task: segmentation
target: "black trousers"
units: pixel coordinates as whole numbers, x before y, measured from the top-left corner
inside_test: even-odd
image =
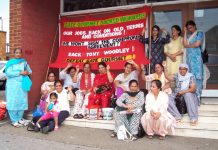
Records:
[[[41,127],[42,128],[46,126],[50,127],[49,128],[49,131],[53,131],[55,127],[55,124],[54,119],[50,119],[42,121],[39,123]],[[67,111],[60,111],[59,115],[58,116],[58,125],[61,125],[66,118],[69,117],[69,112]]]

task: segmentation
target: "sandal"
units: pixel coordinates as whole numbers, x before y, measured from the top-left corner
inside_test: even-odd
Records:
[[[159,136],[160,141],[161,140],[164,140],[165,138],[165,136]]]
[[[83,119],[85,117],[81,114],[78,114],[78,119]]]
[[[112,132],[112,134],[110,136],[114,138],[115,136],[116,138],[117,134],[116,132]]]
[[[22,125],[17,122],[13,123],[11,123],[12,126],[18,128],[22,126]]]
[[[191,127],[192,126],[196,126],[197,124],[197,120],[194,120],[190,122]]]
[[[148,139],[153,139],[153,135],[148,135]]]
[[[74,119],[78,119],[79,117],[78,113],[77,115],[76,113],[73,117]]]
[[[176,119],[176,122],[179,123],[181,122],[181,119]]]

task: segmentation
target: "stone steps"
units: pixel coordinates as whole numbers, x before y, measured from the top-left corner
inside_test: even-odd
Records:
[[[178,123],[178,127],[175,130],[175,136],[193,137],[200,138],[218,139],[218,98],[214,98],[203,97],[202,100],[201,106],[199,108],[199,118],[197,126],[190,126],[190,121],[188,115],[189,114],[185,114],[182,119],[181,123]],[[114,128],[114,120],[96,120],[78,119],[74,119],[71,115],[65,122],[66,125],[70,125],[82,127],[97,128],[102,129],[113,130]]]

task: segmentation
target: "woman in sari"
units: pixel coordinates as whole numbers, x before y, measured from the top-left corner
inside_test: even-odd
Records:
[[[187,63],[189,67],[189,71],[195,76],[197,89],[197,94],[199,102],[200,102],[200,96],[202,91],[203,85],[203,63],[201,55],[203,45],[204,37],[204,33],[200,31],[197,30],[196,25],[194,21],[191,20],[186,23],[186,27],[184,29],[184,46],[186,49],[186,65]],[[197,66],[196,64],[197,62]]]
[[[92,90],[91,94],[89,95],[89,99],[88,106],[90,107],[93,105],[97,105],[102,107],[100,108],[105,108],[110,106],[111,98],[111,97],[114,93],[114,87],[113,83],[114,79],[114,75],[110,72],[110,67],[108,64],[107,66],[105,62],[100,62],[98,65],[99,70],[99,74],[98,74],[95,76]]]
[[[24,111],[28,109],[28,105],[27,94],[31,87],[32,83],[28,75],[32,75],[32,71],[29,66],[27,62],[23,57],[22,59],[22,49],[17,47],[14,51],[14,59],[9,60],[7,64],[6,65],[5,71],[7,79],[6,86],[6,107],[8,111],[11,122],[11,123],[14,127],[18,127],[23,125],[27,125],[27,123],[23,118]]]
[[[165,44],[170,42],[170,36],[164,28],[162,31],[163,34],[164,32],[165,37],[160,37],[159,34],[160,30],[159,26],[155,25],[152,28],[151,46],[150,56],[151,55],[150,61],[151,61],[150,65],[151,65],[150,69],[150,73],[154,73],[155,71],[155,64],[159,63],[162,64],[162,63],[165,58],[164,51],[163,52],[163,47]],[[141,33],[139,41],[145,44],[149,44],[149,38],[145,38],[143,37],[145,33],[145,29],[143,29],[142,33]]]
[[[172,92],[172,91],[170,87],[170,83],[166,78],[164,74],[164,68],[162,64],[156,64],[155,67],[155,73],[149,75],[145,75],[144,72],[145,69],[144,65],[141,65],[141,71],[142,69],[141,76],[142,80],[152,82],[150,81],[156,80],[160,80],[162,84],[162,91],[163,91],[168,94],[171,94]]]
[[[183,45],[183,38],[181,37],[181,33],[182,33],[181,29],[178,25],[174,25],[171,27],[172,33],[172,38],[170,42],[164,46],[164,52],[166,56],[166,61],[168,68],[168,74],[174,74],[178,72],[178,65],[182,63]]]
[[[113,137],[117,136],[117,132],[119,127],[122,125],[124,125],[129,132],[133,135],[135,141],[135,139],[137,139],[139,125],[141,116],[142,116],[142,107],[145,102],[144,95],[144,93],[139,90],[138,80],[131,80],[129,83],[129,87],[130,91],[127,91],[122,94],[117,100],[117,102],[116,100],[117,106],[115,110],[115,129],[113,133],[112,132],[111,137]]]
[[[91,72],[91,64],[89,63],[84,63],[83,68],[83,72],[79,72],[79,66],[76,66],[76,71],[75,75],[73,79],[74,82],[78,82],[80,86],[78,91],[76,91],[76,95],[74,107],[74,115],[73,117],[77,119],[83,119],[86,114],[86,107],[88,104],[88,98],[92,89],[93,84],[95,76],[95,74]]]
[[[168,105],[168,100],[169,102],[168,96],[166,93],[161,91],[161,89],[162,83],[158,80],[153,80],[151,84],[151,91],[146,97],[145,105],[146,113],[142,116],[141,121],[143,127],[148,136],[149,139],[152,139],[154,134],[158,134],[160,140],[163,140],[168,133],[173,133],[174,129],[174,128],[176,125],[176,121],[174,117],[167,111]]]

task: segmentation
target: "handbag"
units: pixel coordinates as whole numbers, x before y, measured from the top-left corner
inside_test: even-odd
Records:
[[[209,59],[209,56],[207,50],[206,49],[202,52],[201,53],[203,63],[207,63]]]
[[[140,138],[144,137],[145,133],[145,132],[142,126],[141,122],[139,123],[138,132],[138,138]]]
[[[111,89],[111,87],[107,85],[99,85],[97,88],[96,92],[97,94],[101,94],[105,92],[106,91],[112,90]]]
[[[177,95],[175,99],[176,105],[177,108],[180,114],[186,114],[187,112],[187,108],[184,97],[181,95]]]
[[[209,59],[209,57],[207,49],[206,50],[206,47],[202,53],[202,49],[201,51],[201,55],[203,63],[207,63]],[[198,31],[197,34],[198,36]],[[201,49],[201,45],[200,48]]]

